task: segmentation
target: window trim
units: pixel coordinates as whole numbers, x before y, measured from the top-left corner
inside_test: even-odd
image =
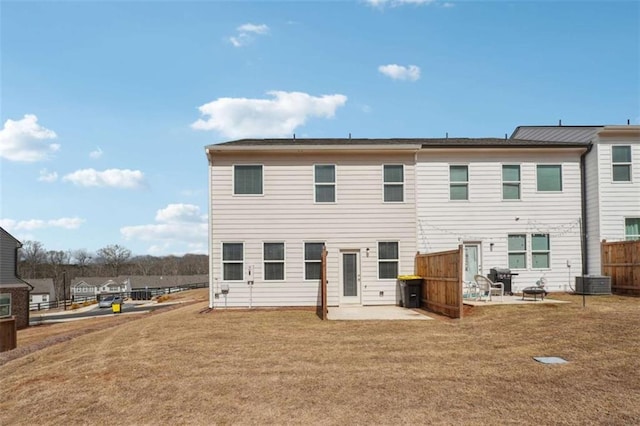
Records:
[[[551,233],[531,233],[531,270],[548,270],[552,269],[551,267],[552,263],[551,254]],[[548,249],[546,250],[534,250],[533,245],[533,237],[538,235],[544,235],[547,237]],[[548,256],[548,264],[546,267],[538,268],[534,266],[534,255],[537,254],[545,254],[545,252]]]
[[[454,163],[449,165],[448,169],[449,173],[449,201],[458,202],[468,202],[470,199],[470,169],[469,164],[458,164]],[[452,167],[465,167],[467,172],[467,181],[451,181],[451,173]],[[451,199],[451,190],[453,186],[459,186],[457,187],[465,186],[467,190],[467,197],[464,199]]]
[[[611,146],[611,182],[617,184],[627,184],[633,182],[633,149],[632,145],[623,145],[617,144]],[[617,147],[625,147],[629,149],[630,161],[628,162],[614,162],[613,155],[613,150]],[[629,170],[629,180],[615,180],[613,171],[615,166],[628,166]]]
[[[322,264],[322,259],[318,260],[306,260],[305,255],[306,244],[322,244],[326,250],[326,241],[311,240],[309,241],[303,241],[302,247],[303,275],[303,281],[308,282],[315,282],[322,278],[307,278],[306,273],[306,263],[317,263]]]
[[[376,248],[377,252],[376,254],[377,260],[376,264],[377,272],[377,280],[380,281],[397,280],[397,276],[392,278],[380,278],[380,262],[389,263],[393,262],[397,263],[397,272],[399,275],[401,266],[400,261],[400,240],[378,240],[376,243]],[[395,243],[397,246],[397,259],[380,259],[380,243]]]
[[[245,262],[245,245],[244,241],[225,241],[221,243],[220,248],[221,250],[220,254],[221,268],[221,281],[226,282],[244,282]],[[224,244],[242,244],[242,254],[243,254],[241,262],[237,261],[224,261]],[[233,264],[242,263],[242,279],[238,280],[225,279],[224,272],[224,267],[225,263],[235,263]]]
[[[313,196],[314,204],[336,204],[338,199],[337,176],[337,165],[334,163],[313,163]],[[316,166],[332,166],[334,169],[334,179],[333,183],[323,182],[316,182]],[[334,201],[317,201],[317,186],[334,186]]]
[[[286,250],[286,241],[263,241],[262,248],[263,278],[265,282],[279,282],[286,281],[286,259],[287,255]],[[282,244],[283,250],[283,260],[265,260],[265,244]],[[266,272],[266,263],[280,264],[280,262],[283,266],[283,279],[268,279]]]
[[[564,188],[564,177],[563,166],[561,163],[557,164],[538,163],[536,166],[536,193],[554,193],[558,194],[563,192]],[[540,167],[559,167],[560,173],[560,190],[539,190],[539,180],[538,171]]]
[[[382,195],[383,203],[397,204],[404,203],[406,198],[405,187],[405,164],[401,163],[388,163],[386,164],[382,164],[382,190],[383,188]],[[400,166],[402,170],[402,182],[385,182],[385,166]],[[385,198],[385,190],[387,185],[392,186],[400,186],[402,190],[402,200],[398,201],[387,201]]]
[[[520,270],[527,270],[528,266],[527,257],[528,259],[528,246],[527,242],[528,238],[528,234],[524,233],[515,233],[511,234],[507,234],[507,260],[506,265],[507,263],[509,269]],[[509,249],[509,236],[523,236],[525,244],[524,250],[515,250],[513,251]],[[512,268],[510,264],[510,254],[524,254],[524,266],[521,268]]]
[[[630,239],[628,234],[626,232],[627,224],[627,220],[636,220],[640,221],[640,216],[633,216],[629,217],[625,217],[623,225],[624,227],[623,231],[624,237],[624,241],[635,241],[640,240],[640,234],[634,235],[636,234],[631,234],[631,236],[635,237]]]
[[[502,194],[502,201],[512,202],[513,201],[522,201],[522,165],[520,164],[509,163],[505,163],[501,165],[501,170],[502,188],[501,186]],[[504,166],[518,166],[519,181],[505,181],[504,176]],[[518,198],[505,198],[505,194],[504,187],[505,189],[505,184],[509,184],[513,185],[517,183],[518,189]]]
[[[232,171],[232,196],[237,197],[256,197],[265,196],[264,192],[265,170],[264,164],[256,163],[240,163],[238,164],[233,164]],[[259,166],[261,169],[261,193],[257,194],[237,194],[235,186],[236,168],[238,166]]]
[[[4,300],[8,300],[8,302],[1,303],[0,306],[0,318],[7,318],[12,316],[12,294],[10,293],[0,293],[0,301]],[[7,311],[8,313],[4,315],[2,315],[2,311],[3,309]]]

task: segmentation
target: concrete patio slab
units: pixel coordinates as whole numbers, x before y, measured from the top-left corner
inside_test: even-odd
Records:
[[[539,297],[536,299],[528,296],[523,299],[522,296],[516,296],[518,295],[511,296],[505,295],[503,300],[501,301],[500,297],[493,297],[491,301],[481,300],[483,301],[478,301],[474,299],[464,299],[463,304],[471,306],[479,306],[502,305],[531,304],[560,304],[569,303],[571,302],[551,299],[547,297],[543,300]]]
[[[331,320],[431,320],[434,319],[416,310],[408,309],[396,306],[356,306],[352,307],[328,307],[328,319]]]

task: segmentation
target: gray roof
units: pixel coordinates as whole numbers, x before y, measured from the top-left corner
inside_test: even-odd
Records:
[[[40,294],[48,294],[53,297],[55,296],[54,284],[52,278],[46,278],[44,279],[27,279],[26,281],[33,286],[33,290],[31,290],[31,293]]]
[[[583,141],[567,140],[559,140],[515,138],[416,138],[402,139],[398,138],[386,139],[353,139],[349,138],[335,139],[244,139],[209,145],[207,149],[243,147],[253,147],[266,146],[278,148],[344,146],[376,146],[387,147],[412,145],[416,148],[437,148],[441,147],[452,148],[487,147],[561,147],[584,146]]]
[[[510,138],[518,138],[545,141],[583,142],[587,143],[593,140],[596,135],[604,126],[519,126],[514,131]]]
[[[72,282],[73,286],[83,282],[96,287],[101,286],[111,280],[117,284],[123,284],[130,278],[131,289],[141,289],[146,287],[153,288],[157,288],[172,287],[182,285],[200,283],[209,281],[208,275],[182,275],[174,276],[170,275],[158,276],[146,276],[139,275],[135,276],[101,277],[77,277]]]

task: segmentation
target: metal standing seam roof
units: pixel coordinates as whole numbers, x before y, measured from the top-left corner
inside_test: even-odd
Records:
[[[563,140],[550,140],[490,138],[423,138],[401,139],[352,139],[348,138],[338,139],[244,139],[205,146],[207,150],[219,148],[232,150],[236,147],[266,147],[288,149],[294,149],[299,147],[364,146],[413,146],[417,149],[422,148],[466,148],[472,147],[487,148],[510,148],[553,147],[557,148],[564,147],[585,147],[588,141]]]
[[[518,126],[510,137],[516,139],[516,138],[537,140],[544,141],[562,141],[585,142],[590,142],[604,126]]]

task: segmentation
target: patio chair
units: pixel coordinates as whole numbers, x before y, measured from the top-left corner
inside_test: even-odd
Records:
[[[487,297],[490,302],[492,299],[493,294],[499,295],[502,301],[504,301],[503,297],[504,295],[504,284],[500,282],[495,282],[495,283],[488,278],[482,275],[474,275],[474,279],[478,287],[479,293],[477,300],[482,300],[483,297]]]
[[[463,298],[468,299],[475,299],[478,297],[479,291],[477,283],[474,281],[463,281]]]

